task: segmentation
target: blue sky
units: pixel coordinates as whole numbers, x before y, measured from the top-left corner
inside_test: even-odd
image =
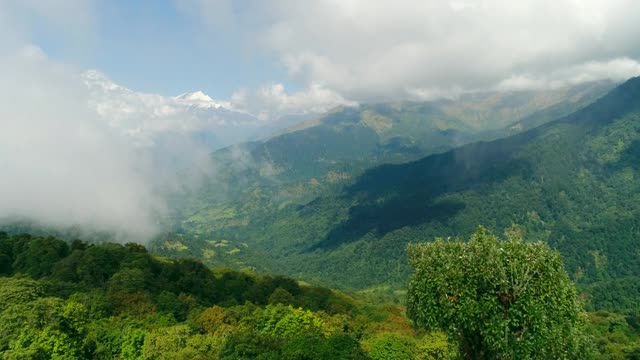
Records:
[[[273,56],[247,47],[235,32],[218,29],[206,28],[199,19],[179,10],[173,1],[142,0],[138,1],[115,0],[97,2],[93,10],[95,18],[90,37],[79,40],[62,36],[59,32],[46,27],[38,28],[36,23],[34,41],[51,57],[76,64],[86,68],[97,69],[105,73],[116,82],[138,91],[172,95],[201,89],[215,98],[229,98],[233,92],[240,88],[255,88],[267,83],[286,80],[286,69]]]

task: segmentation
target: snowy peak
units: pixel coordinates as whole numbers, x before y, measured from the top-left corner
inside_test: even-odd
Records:
[[[229,108],[230,104],[223,102],[219,102],[214,100],[208,95],[201,91],[193,92],[182,94],[173,98],[186,105],[190,105],[195,106],[201,108],[216,108],[214,109],[223,108]]]
[[[90,90],[99,97],[106,97],[111,101],[114,96],[118,97],[135,98],[139,100],[158,102],[162,102],[165,106],[202,109],[222,109],[231,110],[232,106],[229,102],[219,101],[213,99],[202,91],[191,92],[172,97],[166,97],[155,94],[148,94],[136,92],[115,83],[107,76],[102,72],[95,70],[87,70],[82,75],[82,79]]]
[[[175,97],[176,99],[187,100],[198,101],[213,102],[213,99],[206,94],[201,91],[197,91],[195,92],[187,93],[179,95]]]

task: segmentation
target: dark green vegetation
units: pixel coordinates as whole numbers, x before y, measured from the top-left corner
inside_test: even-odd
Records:
[[[419,359],[434,359],[450,350],[442,334],[413,330],[398,306],[374,306],[328,289],[301,285],[289,278],[261,276],[227,270],[211,271],[200,262],[186,259],[174,260],[151,257],[141,245],[104,243],[92,245],[79,241],[68,243],[51,237],[9,236],[0,232],[0,358],[5,359],[349,359],[390,359],[399,354],[413,354],[420,350]]]
[[[339,108],[320,118],[303,124],[286,132],[263,141],[231,147],[214,153],[212,162],[215,167],[215,176],[211,177],[201,190],[172,202],[177,211],[167,222],[178,233],[155,243],[154,250],[169,254],[199,257],[211,265],[227,265],[235,267],[254,266],[261,270],[279,271],[279,260],[270,255],[296,251],[297,244],[289,234],[278,240],[277,250],[273,251],[271,242],[255,241],[255,232],[272,223],[274,213],[291,211],[291,207],[306,204],[318,197],[339,194],[346,185],[353,184],[367,168],[385,163],[399,163],[418,159],[426,155],[444,151],[478,139],[491,139],[522,131],[582,108],[612,88],[612,83],[602,82],[551,91],[469,94],[458,99],[416,103],[395,103],[363,105],[358,108]],[[322,217],[343,217],[342,212],[332,211]],[[404,246],[398,246],[398,253],[402,254]]]
[[[526,238],[544,241],[560,251],[564,258],[567,271],[588,298],[587,306],[589,310],[605,309],[623,312],[640,309],[638,290],[640,267],[640,196],[640,151],[640,79],[632,79],[585,108],[566,117],[503,139],[472,144],[405,164],[385,165],[369,170],[350,185],[301,205],[284,206],[278,211],[263,213],[256,209],[251,217],[234,207],[215,211],[213,225],[207,229],[186,224],[181,240],[185,247],[182,252],[199,256],[210,247],[208,241],[226,240],[229,246],[238,248],[237,259],[265,271],[282,273],[342,287],[363,288],[385,284],[402,287],[409,275],[404,252],[406,243],[446,236],[467,238],[480,223],[497,233],[516,224],[521,224]],[[622,296],[611,296],[611,289]],[[238,244],[246,244],[247,252]]]
[[[380,293],[403,288],[411,272],[405,257],[406,244],[442,237],[469,238],[479,223],[496,233],[504,231],[547,244],[562,255],[564,262],[545,246],[539,245],[548,261],[539,263],[540,283],[533,287],[550,297],[533,305],[526,301],[507,309],[515,314],[504,319],[504,304],[482,299],[440,316],[414,307],[417,292],[443,297],[442,291],[428,291],[411,284],[409,312],[418,325],[448,331],[452,342],[460,345],[460,353],[493,358],[497,353],[504,358],[584,358],[589,353],[604,359],[635,359],[640,356],[638,342],[640,298],[640,150],[640,78],[632,79],[591,103],[568,115],[560,105],[548,107],[530,116],[523,116],[515,125],[484,132],[458,128],[451,139],[429,137],[433,134],[407,131],[402,144],[417,144],[407,140],[414,132],[417,138],[430,140],[425,147],[385,152],[383,136],[364,141],[370,108],[340,110],[311,127],[252,145],[250,151],[231,155],[233,148],[215,155],[225,160],[227,181],[210,183],[210,187],[184,203],[187,220],[180,223],[177,232],[165,235],[153,248],[160,253],[201,257],[210,264],[223,264],[285,274],[319,283]],[[380,358],[412,358],[425,347],[411,339],[382,334],[361,344],[370,356],[380,353]],[[514,131],[510,137],[464,145],[450,151],[438,152],[480,138],[498,138]],[[525,243],[514,241],[512,256],[527,256]],[[413,258],[421,285],[438,276],[426,276]],[[465,284],[466,290],[481,295],[481,283]],[[483,262],[469,264],[469,274],[481,273]],[[546,316],[528,318],[543,310],[559,321],[549,323]],[[495,314],[495,327],[481,328],[489,315]],[[216,198],[214,188],[219,184],[230,197]],[[530,338],[518,331],[527,324],[541,331],[530,331]],[[589,312],[586,323],[576,296]],[[511,292],[495,284],[491,291]],[[554,286],[543,282],[553,273]],[[437,153],[413,161],[402,163],[429,153]],[[392,163],[364,170],[381,162]],[[327,144],[323,152],[316,152],[321,144]],[[340,143],[332,141],[347,133]],[[243,171],[234,170],[238,160]],[[428,343],[439,343],[436,335]],[[402,118],[397,113],[387,119]],[[569,279],[577,284],[577,293]],[[353,118],[351,125],[343,120]],[[455,297],[457,293],[443,293]]]
[[[213,158],[218,171],[209,188],[197,194],[208,199],[207,205],[222,200],[239,200],[238,196],[249,193],[247,187],[285,198],[292,201],[310,197],[327,184],[342,183],[370,166],[390,162],[402,162],[449,149],[479,139],[499,137],[529,129],[584,107],[610,90],[614,84],[607,82],[599,82],[551,91],[526,91],[507,93],[485,93],[465,95],[459,99],[416,103],[405,102],[364,105],[357,108],[344,107],[336,109],[321,117],[304,123],[263,141],[235,146],[215,152]],[[225,185],[225,192],[215,187]]]
[[[264,276],[226,270],[211,271],[198,261],[184,259],[176,260],[152,257],[141,245],[104,243],[92,245],[80,241],[66,242],[50,237],[10,236],[0,232],[0,359],[271,359],[358,359],[401,360],[456,359],[458,353],[454,345],[459,339],[452,335],[450,342],[444,332],[428,332],[411,326],[399,305],[376,305],[348,295],[327,289],[302,285],[288,278]],[[640,317],[602,312],[588,314],[587,331],[586,335],[601,359],[637,359],[640,352]],[[415,305],[416,293],[423,291],[424,267],[418,266],[410,291],[410,311],[420,325],[425,325],[423,303]],[[554,292],[563,304],[563,289],[568,289],[569,300],[574,297],[565,275],[548,286],[566,286]],[[445,324],[456,320],[450,312],[436,317],[446,331],[452,329]],[[460,283],[460,294],[466,297],[478,284]],[[562,267],[556,255],[547,266],[552,270],[545,279]],[[489,314],[503,306],[494,302],[484,307]],[[573,317],[575,306],[570,305],[560,312]],[[513,309],[530,312],[515,298]],[[481,261],[468,264],[481,270],[485,264]],[[531,281],[530,289],[536,288],[539,282]],[[463,296],[454,299],[463,304]],[[537,324],[553,329],[548,323],[542,324]],[[425,259],[413,256],[420,263]]]
[[[468,242],[438,239],[433,242],[413,245],[409,249],[409,261],[414,270],[408,289],[408,315],[419,325],[431,330],[443,330],[458,342],[460,355],[466,359],[590,359],[594,357],[590,342],[584,331],[584,314],[578,301],[576,289],[565,271],[560,254],[542,242],[525,243],[516,227],[508,232],[509,239],[503,242],[480,227]]]

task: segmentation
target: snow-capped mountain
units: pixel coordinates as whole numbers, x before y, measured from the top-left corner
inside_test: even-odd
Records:
[[[82,78],[89,90],[90,106],[114,128],[130,136],[140,146],[149,147],[158,146],[160,141],[164,142],[179,137],[188,137],[196,140],[211,151],[225,146],[266,136],[279,129],[306,118],[306,116],[288,116],[281,119],[271,119],[267,121],[246,111],[235,108],[230,102],[215,100],[201,91],[182,94],[174,97],[137,92],[115,83],[101,72],[90,70],[82,74]]]
[[[201,91],[197,91],[179,95],[173,98],[183,104],[200,108],[211,108],[218,109],[220,108],[231,109],[232,107],[231,103],[229,102],[218,101],[214,100],[209,96]]]

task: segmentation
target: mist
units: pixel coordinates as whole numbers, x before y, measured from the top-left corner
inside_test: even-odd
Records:
[[[119,128],[113,127],[90,107],[88,91],[80,76],[79,69],[50,60],[39,48],[31,46],[19,49],[0,58],[0,98],[4,100],[0,110],[0,169],[0,218],[26,218],[48,227],[79,227],[85,230],[111,233],[120,241],[145,242],[160,230],[157,220],[167,212],[166,195],[197,184],[197,176],[179,177],[174,164],[186,166],[207,156],[208,149],[180,132],[162,142],[162,147],[154,143],[141,146]]]

